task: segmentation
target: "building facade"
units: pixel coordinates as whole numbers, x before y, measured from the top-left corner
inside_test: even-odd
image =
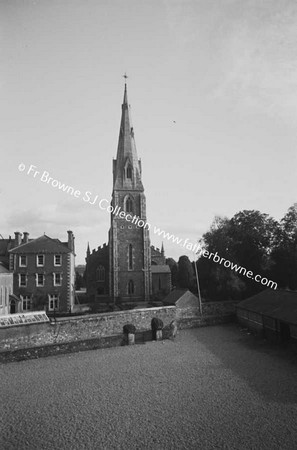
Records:
[[[146,206],[146,199],[142,179],[142,171],[141,162],[138,158],[127,95],[127,85],[125,85],[117,152],[117,157],[113,161],[113,186],[111,204],[111,223],[109,233],[109,242],[91,253],[88,246],[86,261],[86,271],[87,293],[91,299],[100,298],[104,301],[108,298],[116,302],[136,302],[149,301],[153,294],[160,292],[169,293],[171,285],[171,276],[170,269],[165,262],[164,247],[161,251],[151,246],[149,233],[150,225],[147,221]],[[155,267],[152,272],[152,263]]]
[[[13,293],[13,273],[8,270],[3,263],[0,262],[0,315],[6,315],[10,313],[10,300],[13,301],[11,297]]]
[[[20,239],[20,233],[16,233],[16,246],[9,250],[9,269],[13,274],[13,291],[14,297],[11,301],[10,308],[10,313],[44,309],[50,313],[63,312],[67,313],[71,312],[74,304],[75,282],[75,266],[74,237],[72,231],[68,231],[68,241],[63,243],[57,239],[53,239],[45,235],[36,239],[30,240],[25,235],[25,241]]]

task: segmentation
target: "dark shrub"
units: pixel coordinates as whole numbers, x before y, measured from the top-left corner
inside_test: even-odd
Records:
[[[123,333],[126,334],[135,334],[136,332],[136,327],[132,324],[127,324],[125,325],[124,325],[123,329]]]
[[[153,331],[160,330],[164,329],[163,328],[163,321],[161,319],[157,318],[153,318],[151,322],[151,326]]]

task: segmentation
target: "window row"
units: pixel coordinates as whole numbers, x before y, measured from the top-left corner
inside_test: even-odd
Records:
[[[59,306],[59,298],[58,294],[49,294],[48,297],[48,310],[51,311],[58,310]],[[27,311],[31,310],[32,300],[30,295],[23,295],[25,296],[21,296],[22,300],[22,307],[23,311]]]
[[[36,266],[39,267],[43,267],[45,264],[45,255],[43,254],[37,254],[36,257]],[[20,255],[19,258],[19,267],[27,267],[28,262],[28,258],[27,255]],[[53,259],[54,265],[55,266],[61,266],[62,264],[62,255],[60,254],[55,254]],[[52,255],[47,255],[47,259],[52,259]]]
[[[43,274],[35,274],[35,279],[37,288],[38,287],[43,287],[45,282],[45,275]],[[56,286],[61,286],[62,284],[62,273],[53,273],[53,285]],[[28,274],[19,274],[19,287],[27,287]]]

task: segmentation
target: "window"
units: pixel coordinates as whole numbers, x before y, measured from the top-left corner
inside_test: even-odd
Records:
[[[48,307],[49,311],[53,311],[58,309],[59,305],[59,303],[58,294],[51,294],[53,295],[49,295],[49,303]]]
[[[0,307],[4,306],[3,305],[3,287],[1,287],[0,290]]]
[[[23,311],[26,311],[31,309],[31,299],[29,295],[25,295],[25,297],[24,295],[22,301],[23,307]]]
[[[127,213],[133,213],[133,202],[131,198],[132,197],[128,197],[126,200],[126,207],[125,209]]]
[[[132,179],[132,170],[131,166],[128,166],[126,170],[126,173],[127,179]]]
[[[39,267],[44,266],[44,257],[45,259],[44,255],[40,254],[42,255],[37,255],[37,266]]]
[[[53,274],[54,276],[54,286],[61,286],[62,284],[62,274],[60,273],[55,273]]]
[[[133,249],[132,244],[129,244],[128,251],[128,269],[131,270],[133,269]]]
[[[61,266],[62,262],[62,255],[58,254],[54,255],[54,265],[57,266]]]
[[[97,281],[102,282],[106,281],[105,280],[105,270],[104,266],[101,265],[97,267],[96,272],[96,277]]]
[[[27,267],[27,256],[23,255],[20,255],[19,260],[19,266],[22,267]]]
[[[128,294],[134,294],[134,284],[133,280],[129,280],[128,285]]]
[[[27,285],[27,275],[23,273],[21,274],[19,274],[19,286],[22,287],[26,287]]]
[[[39,286],[44,286],[44,274],[37,274],[36,277],[36,285]]]

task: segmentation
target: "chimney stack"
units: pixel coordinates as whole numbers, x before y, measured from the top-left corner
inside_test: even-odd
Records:
[[[28,232],[23,232],[23,243],[28,243],[29,239],[28,240],[29,234]]]
[[[68,247],[74,254],[74,236],[72,231],[67,231],[68,235]]]
[[[14,233],[15,235],[14,247],[16,247],[20,245],[21,245],[21,234],[20,232],[16,232]]]

